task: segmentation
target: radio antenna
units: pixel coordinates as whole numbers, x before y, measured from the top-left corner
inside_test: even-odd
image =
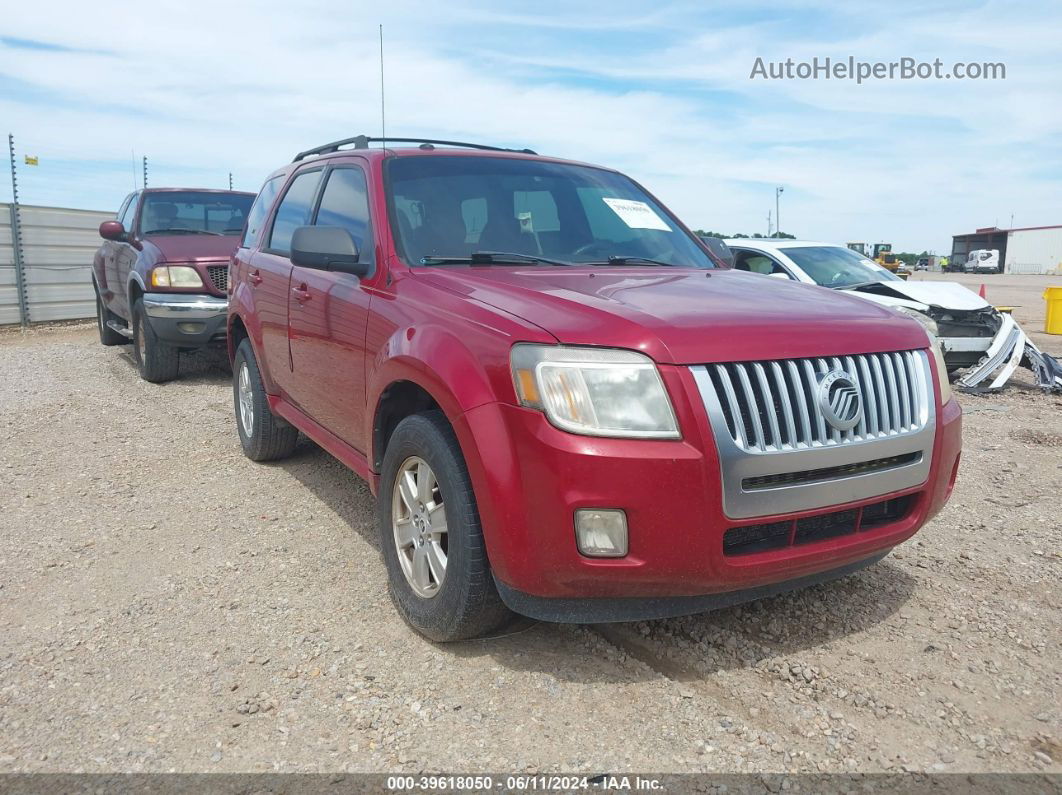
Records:
[[[380,75],[381,129],[381,146],[386,147],[385,105],[384,70],[383,25],[379,23],[379,41]]]

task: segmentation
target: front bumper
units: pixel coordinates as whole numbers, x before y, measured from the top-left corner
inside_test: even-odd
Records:
[[[938,408],[930,472],[923,483],[893,493],[853,500],[838,487],[836,505],[772,516],[736,519],[726,516],[719,461],[705,410],[689,368],[660,368],[684,433],[681,441],[628,440],[575,436],[552,427],[539,412],[495,402],[464,413],[455,423],[476,492],[488,552],[500,592],[514,610],[557,620],[607,620],[609,615],[648,617],[696,611],[733,602],[717,596],[730,593],[738,601],[763,595],[758,589],[843,573],[861,563],[872,562],[909,537],[945,504],[958,466],[962,414],[955,400]],[[902,495],[910,498],[909,508],[900,519],[842,536],[741,555],[724,555],[723,536],[728,529],[770,521],[788,521],[864,506]],[[627,513],[630,554],[620,559],[586,558],[577,551],[572,517],[578,508],[621,508]]]
[[[184,347],[196,347],[226,340],[227,299],[203,294],[161,293],[148,293],[143,296],[145,312],[156,335],[164,342]]]

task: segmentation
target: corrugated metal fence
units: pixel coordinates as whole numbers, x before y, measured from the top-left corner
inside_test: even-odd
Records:
[[[95,315],[94,297],[91,285],[91,267],[94,253],[100,244],[98,226],[102,221],[114,218],[114,213],[27,205],[20,205],[22,258],[27,298],[27,322],[88,318]],[[0,203],[0,324],[22,323],[16,275],[10,203]]]

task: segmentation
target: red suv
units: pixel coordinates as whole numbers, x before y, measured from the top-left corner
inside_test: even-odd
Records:
[[[141,376],[149,382],[164,382],[177,376],[180,352],[224,342],[229,262],[254,197],[253,193],[203,189],[153,188],[131,193],[123,203],[115,220],[103,222],[98,230],[104,241],[94,256],[92,279],[96,297],[99,338],[105,346],[133,343],[134,358]]]
[[[378,497],[379,537],[394,602],[410,625],[436,641],[465,638],[496,629],[513,611],[549,621],[598,622],[673,616],[728,605],[847,574],[882,558],[946,504],[960,456],[961,411],[951,396],[940,354],[918,322],[882,307],[826,289],[731,270],[645,189],[617,171],[509,150],[432,140],[410,148],[373,148],[361,137],[306,151],[266,180],[233,261],[229,321],[237,428],[246,455],[259,462],[288,456],[300,431],[367,480]]]

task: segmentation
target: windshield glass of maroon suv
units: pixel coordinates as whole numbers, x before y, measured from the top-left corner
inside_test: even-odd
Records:
[[[387,167],[391,216],[401,255],[410,266],[538,261],[550,265],[619,264],[714,268],[714,263],[706,252],[665,209],[629,178],[612,171],[579,165],[503,157],[438,155],[401,157],[390,160]]]

